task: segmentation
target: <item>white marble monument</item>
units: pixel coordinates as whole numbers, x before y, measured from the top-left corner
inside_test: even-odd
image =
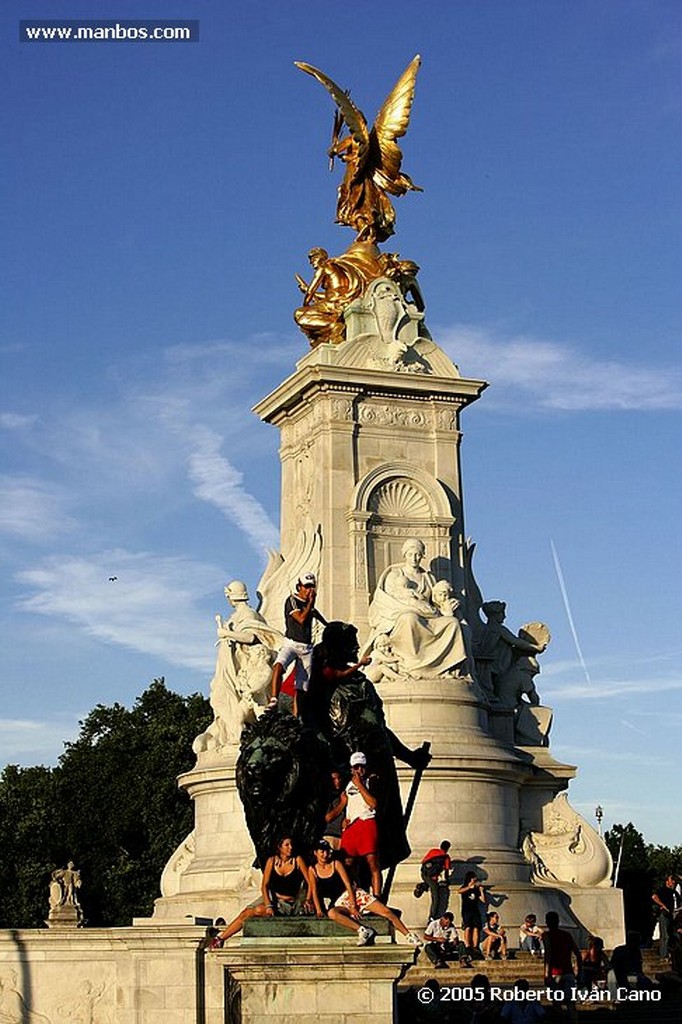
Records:
[[[466,542],[462,485],[460,415],[488,386],[461,373],[428,332],[416,264],[377,247],[392,234],[395,215],[389,198],[416,188],[400,168],[398,140],[407,130],[419,60],[415,57],[396,84],[371,128],[348,94],[311,65],[298,64],[328,90],[339,108],[331,151],[347,168],[338,193],[337,221],[353,228],[357,237],[340,257],[311,249],[312,280],[297,279],[304,298],[294,317],[313,347],[284,381],[254,408],[258,417],[280,430],[281,538],[256,589],[262,599],[256,611],[244,583],[234,579],[225,590],[232,614],[216,616],[218,658],[209,693],[215,720],[195,741],[196,766],[178,781],[194,804],[195,826],[167,862],[153,916],[122,929],[80,929],[74,888],[55,876],[50,896],[49,930],[0,932],[0,1018],[11,1023],[70,1021],[97,1024],[218,1024],[222,1022],[388,1024],[393,1020],[393,985],[414,949],[389,943],[361,950],[321,939],[234,939],[217,954],[204,955],[200,919],[229,918],[259,894],[260,877],[234,778],[241,731],[265,712],[272,663],[282,637],[284,600],[304,573],[315,574],[324,615],[359,627],[362,653],[372,658],[365,672],[380,692],[389,726],[409,748],[430,741],[432,757],[421,781],[407,831],[413,854],[397,868],[390,899],[411,927],[423,926],[428,908],[413,895],[423,854],[444,838],[450,840],[458,879],[473,867],[492,892],[508,932],[534,912],[540,921],[551,908],[582,941],[588,931],[602,936],[608,949],[623,940],[622,894],[611,886],[612,860],[599,834],[569,806],[565,790],[577,769],[554,759],[549,743],[552,710],[543,705],[535,682],[550,631],[536,620],[514,632],[505,625],[506,605],[480,595],[472,569],[472,549]],[[414,777],[410,768],[398,767],[404,801]]]

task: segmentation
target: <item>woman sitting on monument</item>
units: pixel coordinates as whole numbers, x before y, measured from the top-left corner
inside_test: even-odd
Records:
[[[369,620],[374,639],[382,634],[390,635],[392,647],[407,675],[433,677],[460,671],[466,666],[467,656],[461,625],[455,614],[444,614],[431,599],[436,582],[434,576],[420,565],[425,556],[425,547],[421,540],[414,538],[406,541],[402,547],[403,562],[390,565],[380,577],[369,610]]]
[[[386,918],[414,945],[422,945],[421,940],[408,930],[396,914],[382,903],[377,897],[352,883],[342,861],[334,859],[333,849],[326,840],[320,839],[314,849],[315,861],[310,869],[308,898],[313,904],[318,918],[328,917],[336,923],[357,933],[357,945],[362,946],[372,944],[376,935],[375,930],[360,923],[362,914],[373,914]],[[327,910],[327,900],[330,904]]]
[[[285,836],[277,844],[276,853],[267,859],[263,873],[262,886],[262,900],[243,909],[237,917],[213,939],[208,949],[220,948],[225,940],[238,933],[249,918],[256,916],[291,916],[302,912],[306,891],[303,886],[309,886],[309,871],[303,857],[295,855],[292,837]]]

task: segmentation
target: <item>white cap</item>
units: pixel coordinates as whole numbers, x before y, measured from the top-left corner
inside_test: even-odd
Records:
[[[353,766],[361,765],[366,766],[367,763],[366,758],[364,753],[358,751],[351,754],[350,761],[350,765]]]
[[[306,573],[300,578],[298,582],[304,586],[316,586],[316,576],[312,573]]]

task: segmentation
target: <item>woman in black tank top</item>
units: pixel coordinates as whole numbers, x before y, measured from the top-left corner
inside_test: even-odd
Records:
[[[220,948],[225,940],[239,932],[248,918],[255,916],[291,915],[297,912],[300,906],[299,896],[303,885],[309,886],[309,874],[307,866],[301,856],[295,855],[292,838],[287,836],[278,842],[275,854],[268,858],[263,872],[262,887],[262,900],[255,904],[244,908],[236,918],[211,942],[209,949]]]
[[[324,839],[320,839],[314,850],[315,862],[310,869],[308,898],[313,904],[318,918],[327,917],[336,923],[358,934],[358,945],[372,944],[377,933],[372,928],[361,924],[361,911],[387,918],[412,944],[420,944],[420,940],[412,934],[394,913],[372,894],[354,886],[342,862],[333,858],[332,846]],[[325,900],[330,900],[330,907],[325,910]]]

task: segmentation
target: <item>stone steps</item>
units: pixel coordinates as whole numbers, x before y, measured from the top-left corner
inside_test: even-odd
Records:
[[[472,975],[479,973],[486,975],[493,985],[510,986],[519,978],[526,978],[534,989],[544,987],[544,967],[542,957],[533,957],[529,953],[513,951],[513,958],[506,960],[474,960],[472,969],[461,968],[457,961],[449,963],[448,968],[436,970],[422,950],[415,965],[411,967],[400,983],[401,987],[422,986],[426,980],[436,977],[442,985],[470,985]],[[653,979],[657,974],[668,969],[668,963],[647,949],[643,955],[645,974]]]

